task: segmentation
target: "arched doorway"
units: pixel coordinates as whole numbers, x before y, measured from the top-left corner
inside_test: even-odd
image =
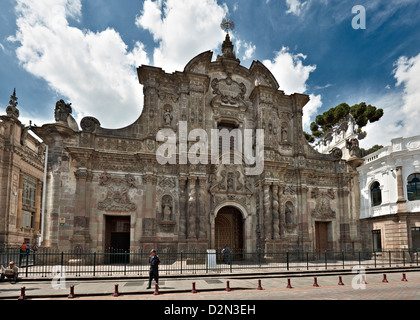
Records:
[[[234,252],[233,259],[241,259],[243,255],[244,247],[244,222],[242,214],[238,209],[232,206],[228,206],[220,209],[217,214],[215,221],[215,239],[216,249],[221,250],[227,245],[228,245],[231,251]]]

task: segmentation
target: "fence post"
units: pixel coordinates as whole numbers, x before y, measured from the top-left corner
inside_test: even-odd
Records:
[[[96,252],[94,252],[94,260],[93,271],[93,275],[95,278],[96,268]]]
[[[391,258],[391,251],[389,251],[389,267],[393,266],[392,265]]]
[[[307,251],[306,256],[307,271],[308,269],[309,271],[309,254]]]
[[[231,251],[229,255],[230,259],[230,273],[232,273],[232,257],[233,255]]]
[[[325,261],[325,269],[327,270],[328,269],[327,266],[327,253],[326,249],[324,253]]]
[[[343,269],[345,269],[345,255],[344,251],[342,251],[342,255]]]
[[[361,253],[359,250],[358,254],[359,266],[361,266]]]
[[[403,258],[403,265],[405,268],[405,252],[406,251],[402,250]]]
[[[376,253],[374,250],[374,265],[375,269],[377,266]]]
[[[289,271],[289,252],[286,252],[286,261],[287,271]]]
[[[124,276],[126,276],[126,272],[127,260],[127,251],[124,251]]]
[[[181,264],[180,268],[180,272],[182,275],[183,265],[183,258],[182,260],[183,256],[182,251],[180,254],[180,266]]]
[[[29,249],[27,249],[26,258],[26,277],[28,277],[28,272],[29,258]]]

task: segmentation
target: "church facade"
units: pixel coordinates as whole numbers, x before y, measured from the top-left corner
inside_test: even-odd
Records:
[[[155,247],[158,251],[175,252],[223,248],[227,244],[234,250],[252,252],[256,250],[276,251],[297,250],[357,250],[361,248],[358,219],[360,215],[358,192],[357,170],[342,158],[342,151],[337,149],[328,154],[322,154],[316,151],[306,142],[302,128],[303,107],[309,102],[309,96],[302,94],[287,95],[282,91],[274,77],[261,62],[255,61],[246,69],[236,57],[228,34],[222,46],[222,54],[212,61],[212,51],[205,52],[192,59],[182,72],[168,73],[158,67],[144,66],[138,67],[138,76],[144,92],[144,107],[139,119],[125,129],[103,129],[98,119],[87,117],[82,120],[79,127],[71,115],[71,105],[59,100],[55,110],[56,122],[32,129],[49,147],[46,193],[44,246],[71,249],[102,251],[111,247],[124,250],[149,250]],[[156,154],[163,143],[156,137],[164,128],[176,134],[176,159],[181,159],[180,124],[185,123],[187,132],[202,129],[210,135],[211,130],[226,130],[244,136],[246,130],[264,129],[263,150],[263,170],[255,175],[249,174],[245,161],[228,164],[223,162],[159,164]],[[229,140],[220,139],[218,148],[236,151],[237,137],[232,133]],[[185,141],[188,151],[196,143],[192,140]],[[254,138],[252,148],[255,155],[257,142]]]

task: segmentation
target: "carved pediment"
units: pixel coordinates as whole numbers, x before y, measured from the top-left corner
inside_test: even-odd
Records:
[[[234,106],[242,103],[245,98],[246,91],[246,87],[244,83],[239,83],[235,81],[229,76],[225,79],[220,80],[216,78],[212,80],[211,85],[214,94],[216,95],[216,99],[219,98],[223,104]]]
[[[135,211],[137,208],[136,204],[131,201],[129,193],[130,189],[137,188],[135,178],[131,174],[127,174],[124,178],[116,177],[112,177],[109,173],[105,172],[99,177],[99,185],[107,189],[106,193],[105,200],[98,202],[98,209],[105,211],[128,212]]]
[[[311,195],[312,199],[316,199],[316,206],[314,210],[312,212],[312,216],[323,219],[332,219],[336,217],[336,213],[331,208],[331,200],[335,200],[335,195],[334,190],[330,189],[326,191],[322,191],[317,188],[316,188],[312,190]]]
[[[254,186],[249,177],[244,174],[243,166],[239,165],[220,165],[216,171],[211,177],[211,182],[209,191],[213,194],[220,193],[229,194],[233,194],[252,195],[254,191]]]

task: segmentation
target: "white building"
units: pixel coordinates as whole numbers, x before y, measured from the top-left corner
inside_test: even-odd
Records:
[[[361,194],[360,198],[361,226],[364,243],[367,249],[378,251],[416,249],[420,249],[420,135],[409,138],[398,138],[391,141],[391,145],[365,157],[364,162],[358,169]]]

